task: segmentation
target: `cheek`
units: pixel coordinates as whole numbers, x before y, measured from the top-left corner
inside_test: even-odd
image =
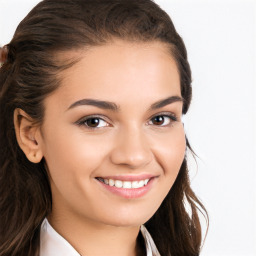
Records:
[[[182,124],[178,124],[175,128],[174,126],[173,129],[169,134],[164,134],[161,138],[159,135],[158,142],[153,143],[155,144],[154,148],[155,154],[159,160],[164,170],[168,171],[168,169],[172,167],[172,165],[175,170],[175,166],[179,166],[183,160],[185,155],[186,145],[185,135],[184,130]]]
[[[158,163],[163,171],[163,175],[160,179],[164,179],[164,183],[166,187],[167,193],[173,184],[178,174],[183,161],[185,156],[186,147],[186,143],[184,130],[181,123],[179,126],[174,128],[171,133],[167,136],[163,136],[159,142],[154,147],[154,154]]]
[[[92,212],[94,208],[92,205],[87,208],[81,206],[81,201],[86,201],[88,206],[97,198],[92,192],[94,188],[92,184],[93,178],[104,161],[109,150],[109,143],[106,141],[110,138],[106,136],[89,136],[79,129],[69,129],[65,129],[58,128],[58,133],[54,132],[48,131],[47,136],[45,139],[45,144],[44,153],[49,172],[52,192],[54,200],[54,206],[62,209],[68,205],[73,209],[76,209],[76,211],[86,213],[90,208]]]
[[[90,177],[104,159],[105,155],[108,150],[107,145],[109,144],[104,142],[104,138],[99,136],[87,136],[81,131],[74,133],[67,131],[58,130],[58,134],[49,133],[45,145],[46,145],[44,154],[52,177],[53,173],[60,174],[68,178],[69,176],[76,177],[77,175],[81,175],[85,174]]]

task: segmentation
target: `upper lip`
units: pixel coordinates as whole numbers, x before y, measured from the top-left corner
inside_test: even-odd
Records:
[[[130,175],[122,175],[106,176],[97,176],[96,178],[110,179],[124,181],[135,181],[149,179],[159,176],[159,175],[148,174],[144,174],[134,175],[128,174]]]

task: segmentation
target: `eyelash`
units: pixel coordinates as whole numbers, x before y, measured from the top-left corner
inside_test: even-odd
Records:
[[[83,118],[76,122],[77,125],[81,126],[85,126],[87,128],[85,129],[89,129],[93,130],[103,128],[101,127],[91,127],[86,124],[89,120],[96,119],[101,120],[99,121],[103,121],[107,123],[108,123],[102,116],[96,115],[92,115],[90,116],[85,117],[87,118]],[[164,113],[160,113],[150,118],[149,122],[152,122],[152,118],[153,119],[157,117],[161,117],[168,118],[170,119],[168,124],[166,125],[158,125],[161,127],[165,127],[170,126],[175,122],[177,121],[177,117],[173,113],[167,112],[162,112]],[[110,126],[108,125],[107,125],[103,127]],[[158,126],[157,124],[156,126]]]

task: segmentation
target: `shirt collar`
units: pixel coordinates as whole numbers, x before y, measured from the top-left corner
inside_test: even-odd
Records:
[[[58,234],[50,224],[46,218],[45,218],[41,226],[40,237],[40,256],[52,256],[56,255],[67,256],[80,256],[80,254],[72,247],[70,243],[66,240],[59,234]],[[145,241],[145,244],[147,252],[147,256],[160,256],[160,255],[153,240],[151,236],[144,225],[141,226],[141,231]]]

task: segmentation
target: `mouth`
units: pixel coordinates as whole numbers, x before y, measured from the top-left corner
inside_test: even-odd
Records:
[[[109,192],[118,196],[120,196],[127,199],[133,199],[142,197],[149,192],[154,185],[156,181],[158,176],[155,176],[143,175],[139,177],[126,176],[110,177],[96,177],[95,179],[97,180],[98,184],[102,187],[104,192]]]
[[[148,183],[152,178],[150,178],[139,180],[130,181],[126,180],[110,179],[98,177],[96,177],[97,180],[111,187],[123,188],[128,189],[136,189],[141,188],[147,185]]]

